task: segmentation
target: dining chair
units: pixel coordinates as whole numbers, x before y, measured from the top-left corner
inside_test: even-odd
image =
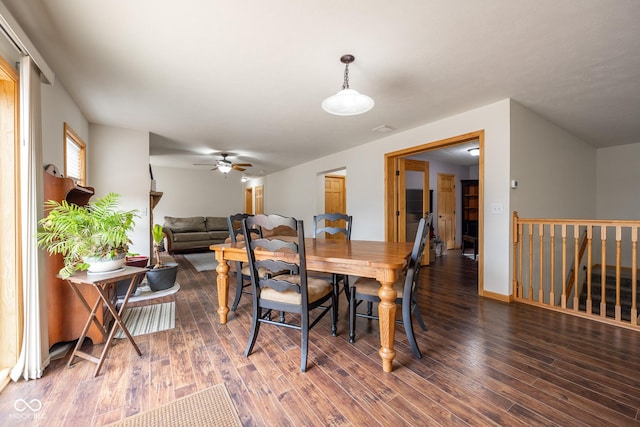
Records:
[[[327,238],[350,240],[351,236],[352,225],[353,219],[351,215],[340,213],[324,213],[313,216],[313,238],[320,238],[320,236]],[[323,278],[331,280],[337,298],[342,291],[344,292],[348,303],[349,297],[348,291],[349,287],[349,276],[343,274],[316,272],[311,273],[313,277]],[[338,310],[339,301],[336,299],[336,310]],[[339,285],[342,280],[343,286],[341,291]]]
[[[337,335],[335,302],[336,298],[332,284],[326,280],[308,277],[306,267],[305,246],[303,222],[294,218],[277,215],[267,215],[259,214],[242,220],[253,294],[252,323],[248,343],[244,353],[246,357],[250,355],[256,342],[261,323],[265,323],[301,330],[301,371],[306,372],[309,332],[329,311],[331,319],[331,332],[333,336]],[[296,231],[298,236],[277,236],[263,237],[252,235],[249,230],[258,228],[268,235],[267,231],[279,226],[286,226]],[[271,271],[287,271],[282,274],[260,276],[258,272],[261,267]],[[255,252],[262,250],[273,254],[264,259],[258,259]],[[280,311],[279,319],[272,319],[272,311]],[[294,313],[299,315],[299,322],[296,315],[286,319],[284,313]],[[319,312],[311,322],[310,314],[313,310]],[[272,255],[284,252],[283,256]]]
[[[395,303],[402,305],[402,320],[397,322],[402,323],[411,347],[416,357],[421,359],[422,355],[416,341],[413,328],[413,317],[415,317],[422,330],[426,332],[426,326],[419,311],[417,297],[417,289],[419,282],[419,274],[423,255],[432,220],[432,212],[423,217],[419,222],[414,243],[406,273],[392,285],[398,294]],[[373,278],[361,278],[356,280],[349,290],[350,301],[349,310],[349,339],[351,343],[355,342],[355,324],[357,316],[372,319],[379,319],[372,314],[372,304],[381,302],[378,294],[381,284]],[[367,313],[358,313],[357,308],[363,301],[367,301]]]

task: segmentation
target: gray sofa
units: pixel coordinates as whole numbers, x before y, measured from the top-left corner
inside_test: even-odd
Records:
[[[229,234],[226,217],[174,217],[164,216],[163,230],[166,236],[167,251],[171,254],[177,251],[191,251],[208,249],[210,245],[215,244],[224,243],[229,236]]]

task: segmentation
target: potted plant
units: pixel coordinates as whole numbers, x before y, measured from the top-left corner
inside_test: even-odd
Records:
[[[44,248],[51,254],[62,254],[64,258],[64,266],[59,272],[60,276],[66,279],[77,271],[87,270],[91,273],[100,273],[119,269],[124,263],[130,242],[128,233],[133,230],[135,223],[134,218],[138,216],[135,210],[127,211],[121,211],[117,210],[119,195],[115,193],[110,193],[105,196],[90,202],[85,206],[80,206],[63,200],[59,202],[52,200],[45,202],[45,206],[49,211],[48,216],[39,221],[40,227],[36,237],[38,246]]]
[[[160,249],[164,236],[163,227],[159,224],[155,224],[152,229],[152,236],[154,241],[153,252],[153,256],[155,260],[155,265],[146,273],[147,283],[152,291],[158,291],[170,288],[174,286],[177,275],[178,263],[163,263],[160,257]]]

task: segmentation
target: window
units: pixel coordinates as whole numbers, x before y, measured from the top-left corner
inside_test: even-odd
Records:
[[[86,146],[84,142],[72,128],[66,123],[64,123],[64,135],[65,140],[64,145],[64,156],[65,160],[64,167],[64,176],[75,180],[78,185],[85,185],[86,181]]]

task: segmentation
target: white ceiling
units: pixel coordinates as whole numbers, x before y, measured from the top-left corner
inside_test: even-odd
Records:
[[[210,152],[232,152],[234,162],[252,162],[251,174],[268,173],[390,135],[371,131],[380,125],[390,126],[397,132],[509,97],[595,146],[600,147],[640,142],[640,0],[401,0],[302,1],[296,0],[244,1],[196,0],[2,0],[27,33],[90,122],[152,132],[152,165],[188,166],[211,159]],[[350,87],[374,98],[375,108],[362,116],[334,117],[321,110],[320,101],[341,89],[344,69],[338,58],[348,52],[357,58],[350,68]]]

